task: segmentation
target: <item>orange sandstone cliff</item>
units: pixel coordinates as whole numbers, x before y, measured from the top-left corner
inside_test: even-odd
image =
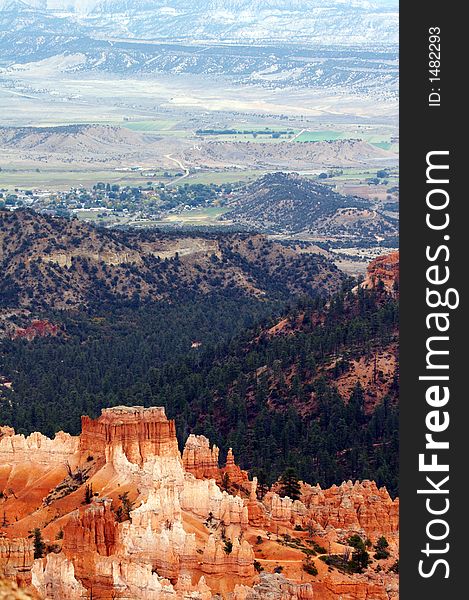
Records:
[[[390,292],[395,292],[398,290],[399,282],[399,252],[395,251],[377,258],[370,262],[367,268],[366,276],[362,284],[365,288],[373,288],[381,281],[385,288]]]
[[[99,419],[82,418],[82,434],[76,438],[60,432],[52,440],[37,433],[25,437],[8,428],[0,428],[0,578],[8,579],[31,596],[45,600],[119,599],[128,600],[190,599],[273,600],[353,600],[381,600],[397,597],[397,576],[391,568],[397,557],[398,529],[398,500],[392,500],[384,488],[379,489],[374,482],[346,482],[328,489],[303,484],[300,500],[279,497],[275,486],[261,498],[255,480],[237,466],[231,449],[223,467],[219,466],[219,452],[205,437],[190,435],[181,456],[178,448],[174,422],[167,419],[163,408],[117,407],[103,410]],[[350,551],[346,541],[354,532],[373,543],[383,535],[389,542],[390,558],[372,564],[363,574],[349,574],[327,566],[320,554],[340,555]],[[33,540],[33,531],[38,529],[45,546],[39,549]]]

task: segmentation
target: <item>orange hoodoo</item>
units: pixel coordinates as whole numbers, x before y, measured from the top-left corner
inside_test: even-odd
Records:
[[[119,406],[107,409],[103,409],[100,417],[94,420],[87,416],[82,416],[82,432],[80,438],[80,450],[83,455],[109,456],[111,452],[120,447],[130,462],[141,465],[148,458],[154,456],[179,456],[174,420],[168,420],[162,407],[145,408],[141,406],[130,407]]]

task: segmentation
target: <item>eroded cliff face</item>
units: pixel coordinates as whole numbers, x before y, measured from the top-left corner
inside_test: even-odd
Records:
[[[236,586],[232,600],[335,600],[339,598],[343,600],[386,600],[390,597],[383,584],[361,581],[340,583],[329,580],[319,583],[297,583],[286,579],[283,575],[275,574],[261,574],[257,583],[251,588],[240,585]]]
[[[256,480],[238,467],[230,450],[224,466],[220,467],[218,449],[202,436],[189,436],[182,457],[178,449],[174,422],[167,419],[162,408],[117,407],[104,410],[98,419],[83,418],[80,438],[58,433],[53,441],[37,433],[25,438],[4,427],[0,434],[0,516],[4,514],[0,537],[0,575],[16,581],[44,600],[118,599],[137,600],[230,598],[234,600],[255,600],[261,598],[333,600],[397,598],[396,576],[389,569],[397,553],[398,502],[372,482],[349,482],[327,489],[303,484],[301,500],[280,497],[275,487],[259,500]],[[389,539],[391,556],[379,571],[368,569],[364,574],[351,576],[335,571],[331,573],[323,560],[313,558],[319,573],[315,576],[304,571],[307,547],[325,545],[334,553],[343,552],[349,535],[357,533],[374,541],[383,534]],[[45,544],[43,556],[35,559],[31,531],[38,527]],[[282,566],[283,576],[272,573]]]
[[[27,582],[29,577],[29,573],[33,564],[34,558],[34,552],[31,540],[22,538],[15,538],[11,539],[5,538],[0,538],[0,577],[10,578],[19,582]]]
[[[198,478],[211,478],[216,480],[220,476],[219,461],[219,450],[217,446],[210,447],[210,443],[206,436],[190,434],[186,442],[182,455],[183,465],[186,472],[191,473]]]
[[[15,466],[31,462],[35,464],[43,464],[48,466],[65,463],[69,460],[73,460],[78,448],[79,438],[71,436],[63,432],[58,432],[53,440],[39,433],[33,433],[27,437],[23,435],[17,435],[9,428],[1,428],[5,431],[0,436],[0,464],[2,468],[8,465]]]
[[[141,466],[148,459],[156,457],[175,457],[179,455],[174,422],[167,419],[163,408],[155,407],[150,408],[121,406],[110,409],[104,409],[101,416],[96,421],[86,416],[82,417],[82,432],[80,436],[80,450],[83,456],[90,453],[105,457],[108,462],[112,462],[114,452],[121,451],[130,462]]]
[[[386,536],[391,542],[397,539],[399,524],[399,499],[392,500],[385,488],[378,488],[375,482],[365,481],[352,483],[352,481],[343,482],[340,486],[334,486],[323,491],[319,485],[315,486],[304,485],[302,492],[303,502],[307,508],[306,517],[312,520],[326,532],[332,532],[337,539],[344,538],[353,531],[374,542],[381,536]]]
[[[26,593],[22,590],[14,583],[8,580],[0,579],[0,600],[33,600],[34,597],[28,593]],[[37,600],[38,596],[35,596],[36,600]]]
[[[397,251],[379,257],[370,262],[367,271],[365,279],[362,284],[364,288],[374,288],[381,281],[384,286],[388,291],[398,293],[399,279],[399,252]]]
[[[226,459],[226,463],[224,467],[220,468],[219,463],[219,448],[214,444],[211,448],[209,440],[205,436],[190,434],[185,445],[182,456],[183,464],[185,471],[193,474],[196,478],[203,479],[214,479],[217,483],[221,483],[227,487],[231,486],[240,487],[245,487],[246,491],[250,488],[248,473],[240,468],[236,463],[232,449],[229,448]]]

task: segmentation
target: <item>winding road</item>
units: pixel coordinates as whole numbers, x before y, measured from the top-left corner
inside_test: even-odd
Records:
[[[184,164],[178,159],[173,157],[172,154],[166,154],[168,155],[164,155],[164,157],[176,163],[181,170],[185,172],[183,173],[185,174],[171,182],[171,184],[174,184],[189,176],[190,172],[188,168],[184,166]]]

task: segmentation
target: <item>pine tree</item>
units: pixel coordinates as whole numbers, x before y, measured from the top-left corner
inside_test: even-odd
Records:
[[[280,496],[284,497],[287,496],[292,500],[298,500],[301,496],[301,490],[300,485],[295,469],[290,467],[286,469],[280,478],[280,482],[281,486],[280,491]]]
[[[130,513],[134,507],[134,502],[130,500],[128,496],[129,492],[127,491],[120,495],[119,494],[119,498],[123,504],[119,507],[118,512],[120,508],[120,514],[119,512],[121,518],[117,520],[130,520]],[[117,510],[116,513],[117,515]]]
[[[84,504],[90,504],[92,500],[93,496],[93,490],[92,485],[88,485],[85,488]]]
[[[359,535],[355,534],[347,540],[348,544],[354,548],[351,559],[349,563],[350,568],[355,572],[360,573],[368,567],[369,561],[369,555],[366,549],[365,543]]]
[[[44,555],[46,547],[44,542],[42,536],[41,532],[39,528],[35,528],[33,531],[34,557],[36,559],[42,558]]]
[[[223,473],[221,481],[221,486],[224,491],[228,491],[230,486],[230,481],[229,474],[225,472],[226,473]]]
[[[374,558],[378,560],[380,560],[388,558],[390,554],[388,549],[389,545],[389,544],[385,537],[381,536],[378,540],[375,546],[376,553],[374,554]]]

